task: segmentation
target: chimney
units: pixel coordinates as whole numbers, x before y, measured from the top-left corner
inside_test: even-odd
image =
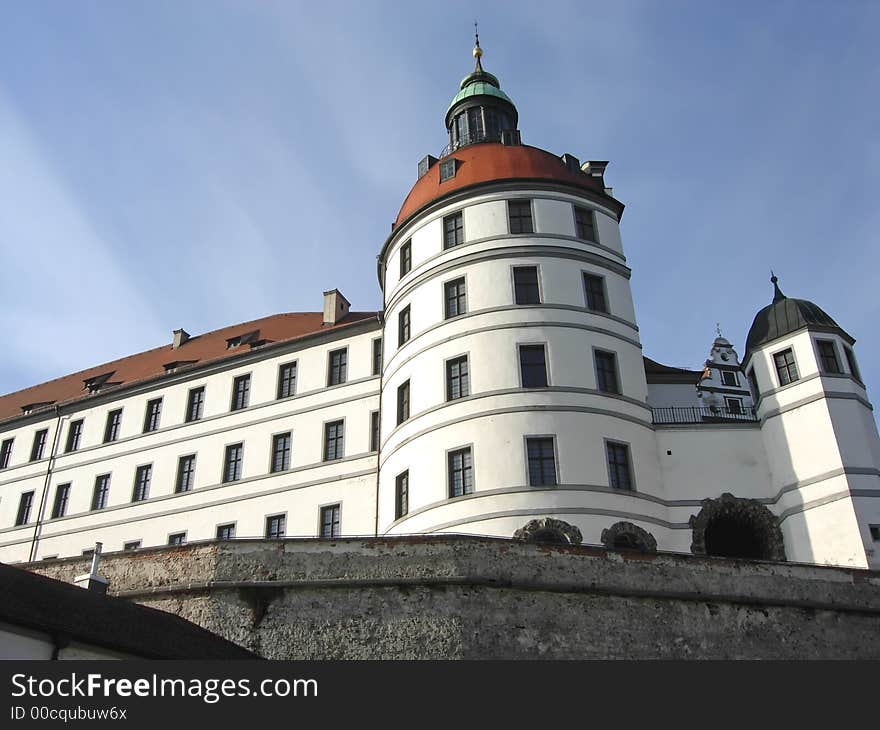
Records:
[[[190,336],[184,329],[177,329],[173,331],[172,349],[177,349],[183,344],[187,342]]]
[[[102,549],[102,542],[96,542],[92,558],[91,568],[89,573],[80,575],[74,578],[74,584],[79,587],[102,594],[106,594],[108,586],[108,581],[97,573]]]
[[[348,315],[350,304],[337,288],[323,293],[324,298],[323,323],[326,326],[335,325]]]

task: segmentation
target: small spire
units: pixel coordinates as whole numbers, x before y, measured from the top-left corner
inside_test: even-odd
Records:
[[[775,274],[771,268],[771,278],[770,280],[774,287],[774,292],[773,303],[779,302],[787,297],[781,292],[781,291],[778,285],[778,278]]]
[[[475,45],[472,52],[476,62],[475,65],[475,71],[483,71],[481,64],[481,59],[483,52],[480,46],[478,31],[478,24],[475,20],[474,24],[475,28]]]
[[[716,333],[719,338],[722,336],[722,330],[721,332],[720,322],[716,322]]]

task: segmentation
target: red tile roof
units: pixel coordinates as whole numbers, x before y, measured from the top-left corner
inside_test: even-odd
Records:
[[[227,327],[193,337],[175,350],[168,344],[68,375],[0,397],[0,420],[22,415],[24,405],[65,403],[87,397],[89,393],[86,381],[111,373],[104,388],[123,386],[165,375],[167,364],[177,363],[178,368],[193,367],[230,358],[249,351],[259,345],[291,341],[331,329],[339,329],[377,316],[377,312],[351,312],[335,326],[323,326],[323,312],[304,312],[279,314]],[[256,331],[260,332],[252,344],[244,344],[231,348],[227,347],[227,340]]]
[[[402,205],[394,226],[400,225],[405,219],[428,203],[453,191],[481,183],[512,179],[549,180],[576,186],[604,195],[604,189],[600,180],[584,173],[568,169],[560,158],[548,152],[532,146],[503,145],[499,143],[482,143],[463,147],[448,155],[457,160],[456,177],[440,183],[439,162],[417,181]]]

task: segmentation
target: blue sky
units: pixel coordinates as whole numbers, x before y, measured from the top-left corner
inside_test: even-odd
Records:
[[[0,368],[0,392],[6,392],[170,341],[172,328],[183,327],[193,334],[276,312],[320,309],[322,290],[338,286],[359,310],[380,308],[374,261],[424,156],[444,147],[443,114],[462,76],[471,69],[472,21],[479,19],[486,63],[518,106],[524,143],[582,158],[611,160],[605,179],[627,206],[622,227],[645,354],[668,364],[697,368],[708,353],[717,320],[741,353],[751,319],[770,299],[769,269],[774,268],[787,295],[815,300],[858,340],[856,350],[871,396],[880,398],[880,334],[877,330],[880,209],[880,43],[880,2],[863,1],[613,2],[313,3],[248,1],[46,2],[4,3],[0,33],[0,324],[4,345]]]

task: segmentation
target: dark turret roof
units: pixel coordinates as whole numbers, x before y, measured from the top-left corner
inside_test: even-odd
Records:
[[[852,343],[854,339],[849,335],[824,311],[814,303],[807,300],[786,297],[779,289],[777,276],[771,278],[774,288],[774,297],[772,302],[757,313],[747,336],[745,352],[745,361],[749,358],[751,353],[762,345],[807,327],[836,332]]]

